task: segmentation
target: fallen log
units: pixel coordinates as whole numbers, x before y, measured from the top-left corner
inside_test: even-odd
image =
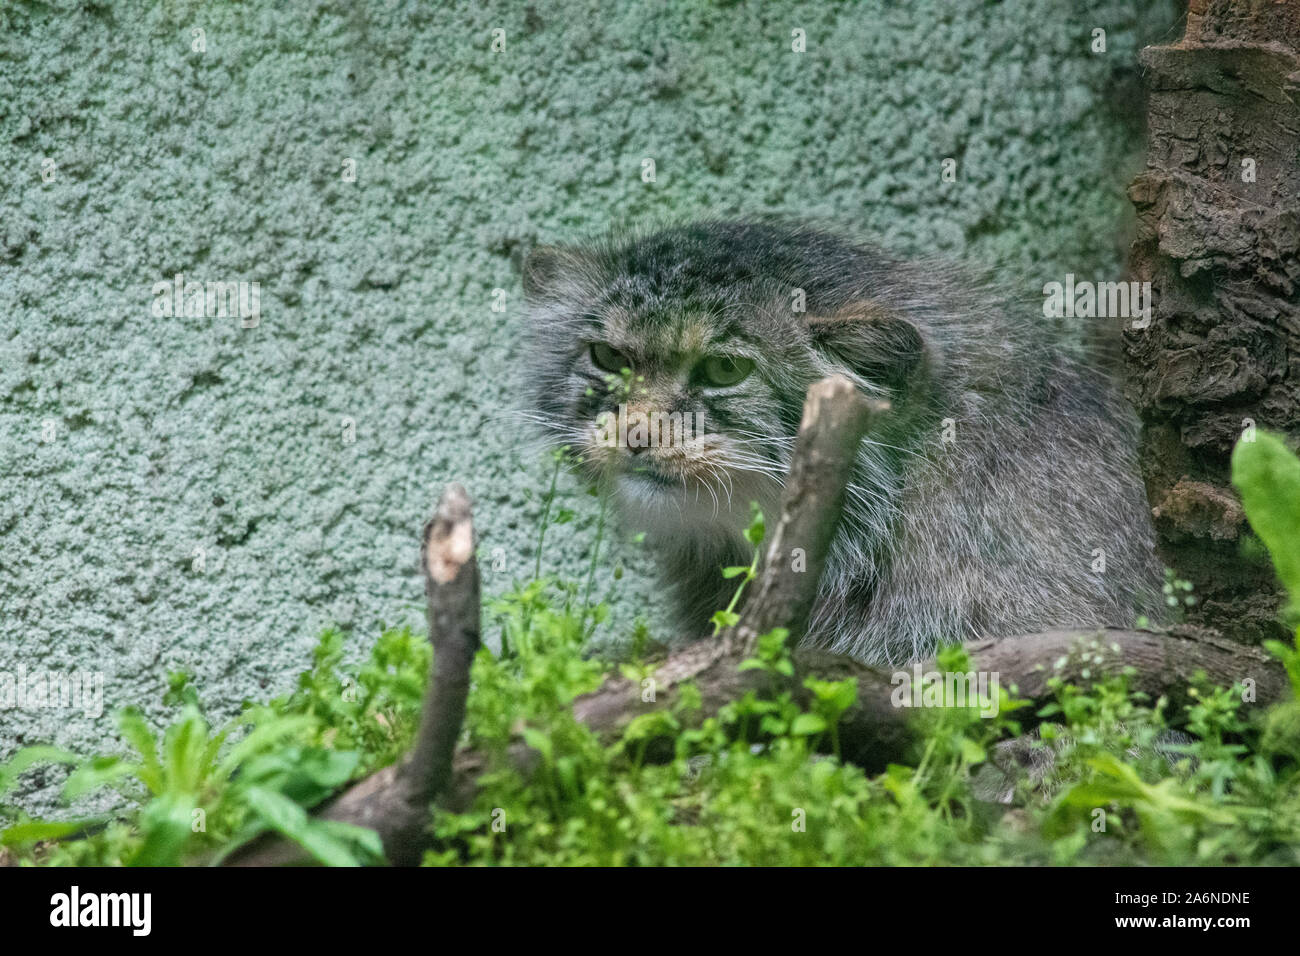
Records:
[[[748,692],[769,696],[783,689],[768,671],[738,669],[753,654],[756,637],[776,627],[788,628],[792,645],[803,632],[840,513],[840,505],[858,443],[883,403],[869,403],[843,378],[830,378],[812,385],[809,392],[776,527],[770,537],[763,568],[736,627],[723,632],[718,639],[695,642],[669,655],[653,672],[655,694],[647,701],[641,683],[615,676],[572,704],[575,717],[607,742],[614,742],[636,716],[674,707],[682,684],[692,683],[702,702],[701,715],[709,715]],[[1261,648],[1238,645],[1201,629],[1164,632],[1105,628],[1054,631],[965,644],[972,672],[992,675],[1017,698],[1041,705],[1051,698],[1050,677],[1078,683],[1134,668],[1131,687],[1153,700],[1169,695],[1177,705],[1199,672],[1215,685],[1245,684],[1253,693],[1253,703],[1263,705],[1280,699],[1290,686],[1279,664]],[[872,772],[908,757],[916,738],[911,709],[894,702],[910,673],[865,665],[851,658],[812,648],[794,649],[795,675],[783,685],[799,703],[806,704],[810,695],[803,687],[804,678],[858,681],[857,702],[840,718],[839,737],[842,758]],[[484,755],[466,749],[456,756],[456,781],[442,802],[450,809],[465,809],[473,799],[475,778],[487,768]],[[533,772],[538,756],[520,742],[508,752],[509,764],[524,775]],[[806,571],[796,571],[788,559],[790,547],[806,549]],[[1034,724],[1035,707],[1023,710],[1022,727]],[[921,673],[937,672],[936,662],[922,662]]]
[[[1015,697],[1039,705],[1051,700],[1050,677],[1081,684],[1133,668],[1131,687],[1154,700],[1167,695],[1180,702],[1199,671],[1213,684],[1231,685],[1240,682],[1253,689],[1255,705],[1279,701],[1289,686],[1277,662],[1261,649],[1232,644],[1218,636],[1197,631],[1178,633],[1107,628],[1088,630],[1061,630],[965,644],[972,673],[990,674]],[[656,700],[644,703],[640,686],[619,677],[574,702],[574,716],[603,738],[613,742],[633,718],[653,710],[673,708],[681,685],[691,681],[700,695],[703,713],[710,714],[749,691],[767,695],[775,691],[770,674],[755,670],[738,671],[739,664],[749,656],[738,644],[727,647],[692,646],[670,656],[655,673]],[[913,666],[892,670],[869,666],[846,657],[810,648],[794,650],[795,678],[788,683],[795,700],[806,705],[810,696],[801,685],[807,675],[823,680],[855,679],[858,686],[857,702],[842,716],[839,731],[842,758],[871,772],[907,758],[915,737],[910,706],[895,704],[901,688],[910,687]],[[467,753],[458,765],[458,776],[477,765]],[[923,674],[938,673],[939,667],[932,659],[918,665]],[[460,779],[452,790],[463,798],[468,780]],[[1032,727],[1035,706],[1020,722]]]
[[[776,627],[788,628],[792,645],[805,628],[836,525],[858,442],[883,405],[867,401],[843,378],[830,378],[810,387],[776,526],[768,539],[765,561],[736,627],[670,654],[654,669],[655,692],[647,702],[641,684],[617,675],[573,703],[573,715],[606,742],[615,742],[633,719],[645,713],[672,708],[686,682],[697,688],[704,717],[751,691],[766,696],[788,689],[801,704],[808,700],[803,678],[858,681],[857,702],[840,718],[839,737],[842,758],[872,771],[907,758],[918,738],[911,709],[896,702],[911,676],[812,648],[795,648],[793,677],[784,680],[765,670],[739,668],[753,654],[758,637]],[[323,807],[316,815],[376,829],[391,864],[413,865],[433,840],[428,832],[430,804],[462,811],[472,803],[480,775],[494,767],[488,755],[466,746],[452,754],[463,721],[470,663],[479,646],[479,591],[468,497],[459,485],[451,485],[426,530],[422,554],[434,656],[430,685],[414,746],[407,759],[360,782]],[[1198,629],[1172,633],[1114,629],[1056,631],[966,644],[972,671],[993,674],[1018,698],[1041,704],[1051,697],[1050,677],[1079,682],[1134,667],[1133,688],[1154,697],[1182,693],[1200,671],[1216,684],[1250,683],[1258,705],[1278,700],[1289,686],[1281,669],[1262,649],[1240,646]],[[249,866],[308,862],[299,847],[269,838],[233,855],[228,863]],[[507,765],[526,777],[535,772],[541,757],[519,739],[506,753]],[[804,571],[797,571],[786,558],[793,546],[805,549]],[[938,671],[934,662],[924,662],[922,672]]]

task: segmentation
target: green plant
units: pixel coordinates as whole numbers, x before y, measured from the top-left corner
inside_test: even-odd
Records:
[[[117,715],[118,732],[133,753],[82,758],[49,748],[21,749],[0,771],[0,795],[16,782],[18,775],[37,763],[62,763],[73,767],[62,792],[69,802],[105,787],[139,803],[130,826],[109,825],[97,818],[56,823],[22,819],[0,832],[0,844],[20,851],[71,833],[88,832],[86,839],[58,846],[48,861],[68,863],[115,862],[138,865],[170,865],[219,856],[270,829],[298,842],[322,863],[355,865],[379,859],[381,850],[372,831],[310,819],[305,811],[357,776],[392,760],[405,749],[428,669],[427,643],[402,630],[384,633],[356,678],[341,673],[342,637],[328,630],[316,647],[314,667],[300,677],[297,690],[264,706],[250,706],[214,733],[187,675],[173,674],[164,702],[178,709],[177,716],[161,735],[155,735],[137,709],[128,708]]]
[[[764,517],[756,501],[751,503],[751,522],[742,534],[754,549],[752,561],[748,566],[735,566],[723,568],[721,573],[725,579],[740,578],[737,587],[727,607],[716,612],[710,621],[714,626],[713,634],[714,638],[725,628],[735,626],[739,621],[739,616],[735,610],[748,583],[756,578],[760,557],[760,546],[765,534]]]
[[[1295,645],[1289,647],[1277,641],[1269,641],[1266,646],[1282,660],[1297,694],[1300,699],[1300,460],[1279,437],[1260,430],[1253,441],[1240,440],[1232,454],[1232,479],[1242,498],[1243,507],[1252,529],[1266,547],[1278,577],[1289,595],[1290,603],[1284,612],[1296,630]]]

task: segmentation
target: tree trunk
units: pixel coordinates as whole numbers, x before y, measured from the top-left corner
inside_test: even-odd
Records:
[[[1125,331],[1129,391],[1143,422],[1141,461],[1163,561],[1194,584],[1198,602],[1188,613],[1189,623],[1215,629],[1236,641],[1254,643],[1283,633],[1277,618],[1281,592],[1266,557],[1243,555],[1241,545],[1249,531],[1240,502],[1230,484],[1229,453],[1239,437],[1250,441],[1257,426],[1300,438],[1300,61],[1300,0],[1191,0],[1184,40],[1174,45],[1146,48],[1140,56],[1150,83],[1148,167],[1129,187],[1140,229],[1131,254],[1134,279],[1151,282],[1154,304],[1150,326]]]

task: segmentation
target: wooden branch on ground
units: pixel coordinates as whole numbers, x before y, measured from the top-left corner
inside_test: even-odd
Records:
[[[469,687],[469,669],[480,643],[480,586],[470,500],[463,486],[452,483],[444,492],[435,515],[424,527],[420,564],[424,570],[430,640],[433,646],[430,678],[416,739],[406,759],[367,777],[315,811],[318,818],[349,823],[377,831],[388,861],[395,865],[415,865],[429,842],[430,805],[452,782],[455,745],[463,720]],[[306,863],[310,860],[298,845],[276,837],[266,837],[231,855],[226,865],[262,866]]]
[[[816,649],[795,649],[795,678],[784,680],[764,670],[738,668],[753,653],[756,637],[778,626],[790,629],[792,644],[804,631],[838,520],[857,445],[881,405],[868,402],[845,379],[831,378],[810,388],[777,523],[769,539],[765,562],[737,627],[672,653],[654,670],[655,700],[644,701],[641,685],[619,675],[573,703],[573,715],[604,740],[613,743],[636,716],[673,707],[685,682],[696,686],[702,719],[750,691],[769,696],[787,688],[800,703],[808,703],[803,677],[857,680],[858,700],[843,716],[838,730],[842,757],[872,772],[907,757],[917,738],[910,707],[899,704],[911,687],[891,671]],[[428,845],[429,803],[453,810],[467,809],[474,797],[480,775],[494,767],[486,754],[467,747],[452,755],[464,715],[470,662],[479,645],[479,589],[468,498],[463,489],[453,484],[425,532],[423,558],[435,661],[416,742],[406,761],[372,775],[323,807],[317,816],[372,827],[379,833],[390,863],[414,865]],[[1050,676],[1076,681],[1135,668],[1134,688],[1154,697],[1182,692],[1200,670],[1216,685],[1252,681],[1259,705],[1280,699],[1289,686],[1281,669],[1262,649],[1237,645],[1200,630],[1164,634],[1129,629],[1060,630],[966,645],[972,672],[993,675],[1019,698],[1042,704],[1050,697]],[[304,854],[294,845],[277,840],[256,843],[230,861],[244,866],[306,862]],[[519,739],[507,752],[508,765],[526,777],[536,772],[540,756]],[[804,549],[804,570],[796,571],[789,551]],[[923,675],[938,671],[933,661],[920,664]],[[1021,724],[1032,723],[1034,707]]]
[[[869,403],[843,378],[829,378],[810,388],[783,498],[780,519],[770,537],[764,565],[738,625],[715,640],[698,641],[670,655],[654,672],[655,700],[646,702],[640,682],[613,676],[599,688],[573,702],[574,716],[609,743],[618,739],[626,725],[642,714],[674,707],[683,683],[692,682],[701,699],[701,716],[708,716],[750,691],[767,696],[782,689],[767,671],[738,669],[753,654],[755,637],[778,626],[790,629],[792,643],[803,633],[838,519],[858,442],[883,403]],[[1289,686],[1279,665],[1263,649],[1233,644],[1210,632],[1193,629],[1172,633],[1117,629],[1055,631],[966,644],[972,673],[996,674],[999,685],[1038,705],[1050,699],[1049,677],[1081,682],[1134,667],[1133,688],[1155,698],[1183,693],[1199,670],[1214,684],[1250,683],[1260,705],[1280,699]],[[839,736],[842,758],[872,771],[906,758],[915,740],[911,707],[897,706],[894,698],[903,696],[898,671],[868,666],[847,657],[809,648],[794,650],[795,678],[784,684],[802,705],[809,700],[802,680],[809,675],[825,680],[856,679],[858,702],[840,719]],[[464,750],[456,758],[456,782],[442,803],[449,808],[464,809],[473,798],[476,777],[486,768],[484,755]],[[520,742],[510,751],[511,766],[526,775],[534,771],[538,756]],[[806,570],[796,572],[790,558],[790,548],[805,548]],[[1022,712],[1021,725],[1032,725],[1037,707]],[[920,665],[922,675],[936,672],[938,665],[931,660]]]
[[[1233,644],[1215,635],[1197,631],[1168,633],[1106,628],[1089,630],[1061,630],[966,644],[972,674],[996,675],[998,685],[1039,706],[1051,699],[1050,677],[1082,683],[1134,668],[1132,687],[1154,700],[1165,694],[1180,699],[1199,670],[1214,684],[1229,685],[1242,682],[1254,688],[1256,706],[1281,700],[1289,686],[1277,662],[1261,649]],[[682,684],[692,681],[701,698],[701,714],[707,716],[751,690],[765,696],[780,690],[766,671],[737,669],[747,655],[740,642],[725,648],[704,641],[671,655],[654,673],[656,701],[643,702],[641,685],[616,677],[574,703],[574,716],[607,741],[614,742],[635,716],[674,707]],[[841,718],[839,736],[842,759],[874,772],[906,758],[915,739],[911,706],[895,704],[896,695],[910,701],[910,678],[914,672],[912,664],[894,670],[868,666],[845,656],[801,647],[794,652],[796,678],[788,684],[796,700],[807,705],[810,695],[801,685],[806,676],[829,680],[856,679],[858,700]],[[473,790],[471,776],[483,768],[476,754],[458,754],[457,779],[449,806],[462,807]],[[1037,705],[1018,717],[1023,726],[1032,726]],[[533,762],[522,752],[515,768],[528,773]],[[919,663],[923,676],[939,672],[933,660]]]

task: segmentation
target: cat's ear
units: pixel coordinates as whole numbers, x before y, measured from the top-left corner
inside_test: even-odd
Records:
[[[564,279],[571,278],[575,270],[583,265],[583,257],[579,251],[555,245],[535,246],[525,258],[521,267],[522,284],[527,297],[535,301],[540,301],[555,297]]]
[[[830,313],[808,315],[807,324],[815,345],[865,379],[889,387],[902,387],[925,366],[928,346],[919,329],[905,317],[890,308],[872,300],[862,299],[852,301]]]

